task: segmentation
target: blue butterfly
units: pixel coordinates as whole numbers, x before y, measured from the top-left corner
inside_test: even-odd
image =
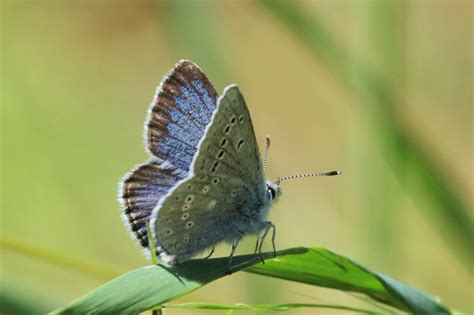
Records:
[[[267,220],[268,210],[280,194],[280,182],[289,178],[320,175],[335,175],[340,172],[331,172],[319,174],[307,174],[280,178],[273,182],[265,179],[263,163],[259,151],[249,112],[243,97],[236,85],[228,86],[221,97],[198,66],[190,61],[182,60],[163,79],[149,108],[144,129],[145,146],[149,156],[148,161],[137,166],[120,181],[119,196],[123,217],[134,238],[146,249],[150,245],[146,225],[150,225],[156,253],[161,260],[170,264],[181,263],[204,251],[210,251],[211,256],[217,243],[225,241],[232,245],[229,262],[240,240],[247,234],[257,235],[256,250],[261,254],[263,240],[272,228],[272,241],[274,253],[275,226]]]

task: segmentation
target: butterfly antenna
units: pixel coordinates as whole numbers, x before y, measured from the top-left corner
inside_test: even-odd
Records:
[[[275,182],[279,185],[282,181],[294,179],[307,177],[326,176],[334,176],[342,174],[340,171],[335,171],[337,170],[333,171],[326,172],[320,173],[312,173],[300,174],[282,177],[278,177],[277,181]]]
[[[263,163],[263,167],[264,173],[266,168],[268,158],[268,154],[270,146],[270,137],[268,134],[266,137],[266,143],[264,155]]]

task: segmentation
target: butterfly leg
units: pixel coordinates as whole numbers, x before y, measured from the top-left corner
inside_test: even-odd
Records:
[[[263,242],[267,235],[269,231],[270,227],[266,222],[263,228],[265,230],[260,238],[260,242],[258,248],[258,252],[260,256],[261,261],[264,265],[265,262],[263,256],[262,250],[263,244]]]
[[[228,265],[230,266],[232,262],[233,256],[237,247],[237,246],[241,239],[241,237],[240,237],[235,241],[233,242],[231,252],[229,256],[229,258]]]
[[[213,255],[215,248],[216,247],[213,247],[210,253],[205,257],[202,259],[208,259]]]
[[[243,236],[239,236],[239,238],[235,241],[233,242],[231,252],[229,256],[228,265],[229,269],[226,273],[227,275],[231,275],[233,271],[232,270],[232,265],[231,267],[233,256],[234,254],[238,244],[240,241],[242,237]]]
[[[276,250],[275,241],[276,233],[276,229],[275,225],[270,222],[269,223],[272,229],[272,239],[271,237],[273,252],[273,257],[276,257]]]
[[[256,233],[256,243],[254,253],[255,254],[257,253],[259,244],[260,236],[258,230]]]
[[[274,224],[269,221],[268,221],[264,223],[263,230],[264,230],[263,234],[260,239],[260,243],[258,247],[258,251],[260,255],[262,263],[264,263],[263,254],[262,252],[263,242],[267,235],[270,229],[272,229],[272,239],[273,255],[275,258],[276,254],[275,240],[276,234],[276,229]]]

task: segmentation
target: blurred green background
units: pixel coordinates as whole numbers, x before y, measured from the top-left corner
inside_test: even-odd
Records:
[[[146,159],[141,134],[146,109],[160,80],[179,59],[188,58],[199,64],[220,92],[229,83],[237,83],[245,95],[262,149],[266,133],[272,136],[268,173],[270,178],[308,171],[341,170],[344,175],[334,178],[316,178],[284,183],[282,200],[270,211],[270,219],[277,225],[277,247],[281,249],[303,245],[325,247],[415,287],[431,292],[452,308],[473,313],[473,109],[473,4],[469,1],[147,1],[2,1],[1,6],[1,267],[0,310],[17,309],[17,313],[44,312],[68,302],[107,281],[113,274],[148,264],[139,247],[128,237],[121,221],[116,197],[118,179],[134,165]],[[334,291],[238,273],[220,280],[179,300],[183,301],[265,303],[306,302],[360,304],[354,297]],[[251,237],[238,250],[247,254],[255,244]],[[170,314],[203,314],[208,312],[169,310]],[[316,314],[316,310],[293,310],[290,314]],[[229,246],[219,246],[217,255],[228,255]],[[74,259],[91,263],[75,265]]]

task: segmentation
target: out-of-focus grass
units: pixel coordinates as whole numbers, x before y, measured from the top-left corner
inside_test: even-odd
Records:
[[[364,47],[374,66],[386,82],[394,89],[400,90],[404,84],[404,33],[406,20],[405,3],[401,1],[370,1],[360,9],[359,17],[363,22],[362,30],[368,34],[366,40],[362,39],[360,45]],[[364,206],[365,216],[372,218],[369,229],[379,236],[374,239],[372,233],[365,233],[367,250],[372,255],[378,256],[379,260],[395,269],[399,266],[390,257],[400,255],[400,249],[397,240],[397,227],[398,222],[397,213],[398,199],[402,198],[402,194],[393,180],[389,180],[390,172],[385,163],[374,163],[372,159],[365,159],[365,167],[367,175],[364,179],[364,186],[366,201]],[[378,133],[378,129],[376,125],[370,130],[374,133]],[[367,145],[359,149],[370,151],[371,147]],[[404,161],[400,160],[396,164],[403,168]],[[386,252],[385,248],[391,248],[390,252]],[[385,185],[372,185],[381,182]]]
[[[449,233],[442,235],[451,242],[451,247],[456,252],[468,268],[472,269],[474,230],[474,225],[468,213],[468,207],[448,178],[443,172],[443,167],[433,159],[428,150],[419,142],[414,134],[405,128],[397,112],[397,108],[400,104],[384,77],[358,58],[347,53],[323,26],[316,16],[310,15],[294,2],[283,0],[261,0],[260,3],[273,14],[298,37],[302,40],[315,56],[323,61],[337,74],[339,78],[358,98],[360,103],[365,105],[376,131],[374,138],[379,141],[381,150],[399,178],[404,183],[411,183],[404,180],[407,172],[413,172],[417,179],[417,183],[423,190],[427,197],[431,198],[437,206],[420,208],[428,211],[425,216],[430,217],[435,209],[439,217],[438,224],[449,227]]]
[[[213,82],[228,82],[229,77],[226,63],[224,61],[225,51],[219,46],[217,41],[219,29],[214,26],[218,24],[216,20],[216,10],[211,7],[203,6],[203,2],[195,1],[178,0],[164,1],[154,0],[157,11],[166,12],[166,18],[162,25],[166,27],[166,33],[175,53],[185,59],[189,59],[200,65],[203,69],[207,69],[208,75],[214,77]],[[201,35],[206,33],[206,37]]]
[[[8,287],[10,286],[5,283],[2,283],[0,294],[0,306],[3,314],[12,314],[31,315],[46,314],[53,308],[49,305],[43,300],[35,294],[27,294],[24,290],[20,288],[15,285],[12,289]]]
[[[119,275],[120,271],[115,267],[108,265],[98,265],[97,263],[89,262],[80,259],[76,259],[68,256],[59,254],[48,249],[39,248],[38,246],[26,243],[19,240],[4,236],[0,236],[0,248],[18,253],[19,254],[25,255],[31,258],[43,260],[56,266],[71,269],[75,272],[79,272],[85,276],[89,276],[103,280],[108,280]]]

